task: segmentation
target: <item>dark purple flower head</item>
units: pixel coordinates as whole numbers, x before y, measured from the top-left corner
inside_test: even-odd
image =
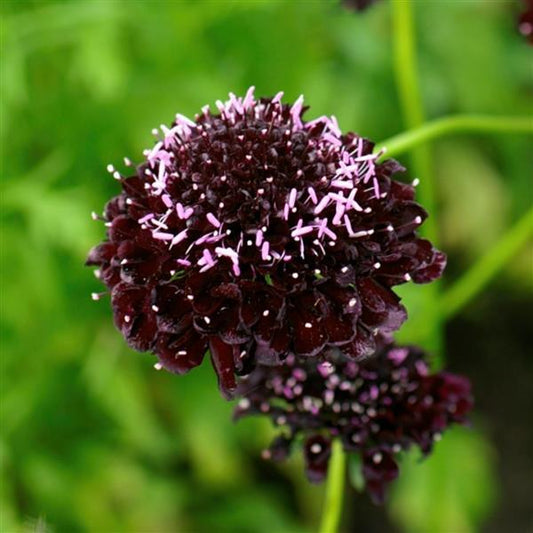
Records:
[[[261,366],[241,382],[238,392],[242,397],[235,411],[235,418],[256,414],[269,416],[284,431],[264,453],[265,458],[284,459],[288,454],[295,439],[302,440],[307,475],[311,481],[320,481],[326,476],[333,437],[341,439],[345,451],[361,454],[362,470],[367,490],[374,501],[382,503],[387,484],[398,476],[398,467],[394,456],[415,444],[426,454],[430,452],[434,441],[439,439],[443,431],[452,423],[465,423],[467,414],[473,406],[467,378],[445,372],[430,374],[422,351],[416,348],[389,345],[365,361],[356,362],[340,354],[329,354],[327,360],[317,365],[316,360],[289,356],[282,366],[272,367]]]
[[[522,34],[527,38],[529,43],[533,45],[533,0],[523,0],[524,10],[521,14],[519,18],[519,29]]]
[[[342,2],[347,8],[354,9],[358,11],[363,11],[376,1],[377,0],[343,0],[343,2]]]
[[[427,214],[414,200],[414,188],[391,178],[404,169],[393,160],[379,162],[372,143],[352,133],[342,134],[334,117],[320,117],[306,123],[302,96],[292,105],[281,104],[282,92],[270,99],[255,99],[252,87],[242,99],[230,94],[229,102],[216,104],[218,112],[211,112],[207,105],[193,122],[179,114],[170,129],[162,125],[158,140],[131,177],[122,177],[111,164],[108,169],[122,184],[122,192],[106,205],[107,240],[92,250],[86,263],[98,266],[97,274],[110,290],[115,322],[132,348],[154,352],[159,358],[158,366],[181,374],[200,364],[208,349],[223,392],[229,396],[236,386],[236,374],[246,374],[258,363],[277,364],[289,355],[314,356],[335,345],[355,359],[375,351],[375,334],[396,331],[407,315],[391,287],[410,280],[423,284],[441,276],[446,257],[415,233]]]

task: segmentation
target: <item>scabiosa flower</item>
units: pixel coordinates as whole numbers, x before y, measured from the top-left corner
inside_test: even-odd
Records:
[[[521,14],[519,18],[519,31],[527,38],[529,43],[533,45],[533,0],[523,0],[524,10]]]
[[[451,423],[465,423],[467,414],[472,406],[469,381],[464,377],[445,372],[430,374],[422,351],[417,348],[389,345],[362,362],[356,362],[342,355],[338,350],[318,366],[315,360],[290,355],[282,365],[275,367],[260,366],[238,386],[242,397],[235,411],[235,418],[257,414],[267,416],[284,431],[264,453],[264,458],[283,459],[288,455],[295,440],[302,441],[307,475],[310,481],[319,482],[326,476],[333,437],[341,439],[345,451],[360,454],[366,489],[375,502],[383,502],[387,484],[398,476],[397,454],[413,445],[419,446],[424,454],[429,453],[435,440],[440,439],[442,433]]]
[[[208,349],[224,395],[229,396],[236,386],[236,375],[248,373],[256,363],[276,365],[290,354],[312,357],[335,345],[355,359],[375,351],[374,334],[396,331],[407,315],[391,287],[410,280],[423,284],[441,276],[446,257],[415,233],[427,214],[414,200],[414,188],[391,178],[404,169],[392,159],[379,163],[371,142],[351,132],[343,136],[334,117],[320,117],[307,122],[303,120],[303,96],[290,106],[281,102],[282,92],[271,98],[254,99],[253,86],[242,99],[230,94],[229,102],[216,101],[217,113],[205,106],[193,121],[179,114],[172,126],[153,132],[160,137],[131,177],[124,177],[111,165],[107,168],[122,185],[122,192],[107,204],[103,217],[108,228],[106,241],[92,249],[86,264],[99,266],[96,272],[110,290],[115,322],[131,347],[143,351],[152,351],[160,358],[156,366],[181,374],[200,364]]]

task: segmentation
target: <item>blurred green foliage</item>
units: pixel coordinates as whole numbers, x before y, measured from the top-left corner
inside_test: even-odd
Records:
[[[2,354],[0,530],[7,531],[130,531],[305,532],[316,527],[324,489],[311,486],[304,480],[299,456],[284,465],[263,465],[257,459],[272,430],[260,420],[231,424],[232,407],[220,398],[209,364],[181,378],[153,370],[154,357],[130,353],[113,327],[108,301],[92,302],[89,295],[101,287],[83,263],[88,249],[103,237],[104,227],[89,218],[119,189],[104,169],[109,161],[119,166],[123,155],[140,161],[142,149],[151,145],[150,129],[171,120],[177,110],[191,116],[203,105],[254,84],[258,94],[271,95],[283,88],[289,101],[304,92],[313,116],[335,113],[343,127],[380,141],[402,129],[392,72],[389,5],[382,1],[362,15],[347,11],[335,1],[60,1],[20,1],[2,2],[1,52],[2,230]],[[417,3],[417,20],[424,101],[430,117],[462,112],[521,114],[531,112],[532,75],[530,50],[515,31],[513,7],[507,2],[451,1]],[[479,255],[524,212],[530,201],[531,165],[527,138],[503,136],[452,138],[437,144],[435,155],[440,201],[439,227],[444,248],[454,256],[448,282]],[[479,437],[452,432],[422,468],[407,465],[391,504],[391,517],[407,531],[474,531],[490,511],[496,491],[490,472],[491,447]],[[508,268],[505,275],[531,290],[527,251]],[[418,309],[413,298],[413,323]]]

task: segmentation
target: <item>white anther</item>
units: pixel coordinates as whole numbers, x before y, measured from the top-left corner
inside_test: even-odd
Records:
[[[238,402],[238,406],[242,409],[248,409],[250,406],[250,400],[247,398],[243,398]]]
[[[310,447],[310,451],[315,454],[317,454],[321,452],[322,451],[322,447],[319,443],[315,443]]]

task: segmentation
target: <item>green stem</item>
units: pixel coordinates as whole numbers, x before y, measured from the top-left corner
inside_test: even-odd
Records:
[[[441,312],[447,319],[454,315],[476,296],[524,245],[533,233],[533,207],[506,233],[503,238],[494,245],[487,254],[480,259],[443,294],[441,301]]]
[[[404,123],[409,130],[420,128],[425,123],[425,117],[418,72],[413,6],[413,0],[392,0],[393,51],[395,78]],[[431,215],[420,229],[421,235],[431,240],[434,244],[438,244],[437,206],[431,151],[429,145],[420,144],[412,147],[410,154],[413,177],[418,178],[417,199]],[[439,298],[439,287],[436,282],[423,288],[419,288],[419,294],[423,294],[422,301],[426,302],[420,311],[427,319],[417,338],[418,342],[434,353],[434,364],[437,368],[441,363],[440,356],[443,350],[443,339],[440,315],[436,312],[432,303]]]
[[[393,43],[394,67],[396,82],[404,122],[408,130],[418,128],[424,124],[425,118],[419,81],[416,50],[414,21],[412,0],[392,0]],[[411,150],[412,169],[414,176],[418,178],[420,182],[417,192],[417,197],[426,210],[432,215],[421,228],[421,233],[435,243],[438,237],[435,215],[436,199],[430,148],[426,145],[420,145]]]
[[[329,464],[325,499],[320,529],[319,533],[337,533],[342,507],[345,478],[345,471],[346,457],[342,446],[342,442],[338,439],[335,439],[332,444],[332,450]]]
[[[394,157],[430,140],[446,135],[458,133],[520,133],[533,134],[533,118],[513,117],[495,117],[479,115],[459,115],[442,118],[394,136],[376,145],[376,151],[386,147],[386,157]]]

